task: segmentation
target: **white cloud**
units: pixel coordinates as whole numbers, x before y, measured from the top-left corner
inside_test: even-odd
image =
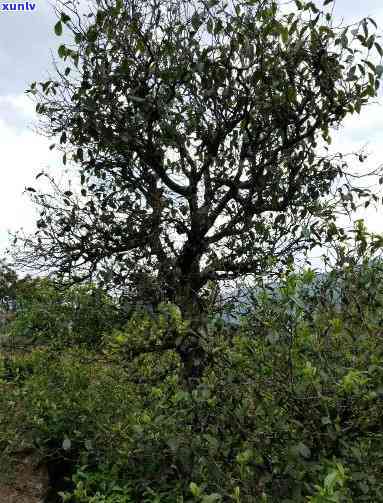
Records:
[[[366,107],[362,110],[361,115],[355,114],[346,119],[343,126],[339,130],[333,134],[332,152],[340,152],[344,154],[355,153],[362,151],[368,154],[367,160],[362,164],[357,161],[356,158],[346,158],[355,172],[359,174],[367,173],[377,169],[383,165],[383,99],[380,102]],[[376,208],[371,205],[368,209],[361,209],[352,215],[352,220],[363,218],[371,231],[378,233],[383,233],[383,206],[381,204]],[[371,177],[365,180],[361,180],[360,185],[368,186],[382,196],[381,191],[381,187],[378,183],[378,177]]]
[[[27,118],[34,119],[34,114],[35,108],[32,100],[28,99],[26,95],[4,95],[0,97],[0,105],[8,106],[16,110],[21,113]]]
[[[4,96],[0,98],[0,105],[6,103],[11,110],[18,110],[25,120],[25,126],[20,129],[12,126],[0,118],[0,156],[2,171],[0,190],[0,248],[4,248],[7,243],[7,234],[9,230],[14,231],[21,227],[31,231],[34,222],[35,212],[27,196],[23,192],[26,186],[35,185],[35,176],[41,171],[57,163],[57,155],[49,150],[49,140],[36,134],[28,125],[33,117],[33,107],[26,97],[22,96]]]

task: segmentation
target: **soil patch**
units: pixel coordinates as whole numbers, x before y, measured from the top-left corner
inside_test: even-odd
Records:
[[[14,465],[10,471],[10,476],[4,479],[0,478],[0,503],[42,503],[48,491],[49,481],[48,471],[45,465],[39,466],[35,456],[31,453],[19,453]]]

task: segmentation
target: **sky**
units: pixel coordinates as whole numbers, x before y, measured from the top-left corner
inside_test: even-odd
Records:
[[[36,174],[48,168],[58,173],[62,168],[58,154],[49,150],[50,141],[36,133],[33,125],[35,120],[34,105],[25,93],[31,82],[47,80],[52,68],[52,59],[61,40],[54,33],[53,29],[56,19],[51,3],[47,0],[28,0],[37,5],[33,12],[10,12],[0,11],[0,170],[0,257],[8,242],[8,232],[23,228],[27,231],[33,231],[36,213],[24,192],[25,187],[34,185]],[[370,155],[367,166],[373,168],[383,164],[383,100],[370,105],[358,116],[351,117],[334,137],[333,148],[345,152],[357,151],[365,145]],[[371,16],[376,20],[383,34],[383,0],[336,0],[335,15],[346,22],[356,21],[365,16]],[[369,228],[375,232],[383,232],[383,207],[379,210],[370,209],[357,215],[364,218]],[[0,0],[0,5],[15,0]]]

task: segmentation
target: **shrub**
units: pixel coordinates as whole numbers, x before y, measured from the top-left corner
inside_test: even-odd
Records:
[[[68,288],[59,288],[51,281],[45,278],[25,281],[19,288],[16,299],[17,305],[15,320],[11,323],[8,329],[8,335],[13,338],[20,344],[54,342],[59,345],[78,344],[83,344],[93,347],[100,344],[105,333],[121,323],[121,314],[118,309],[116,301],[109,296],[105,292],[91,284]]]
[[[309,271],[301,275],[289,275],[277,288],[257,291],[249,313],[235,331],[215,323],[207,324],[202,343],[209,356],[209,364],[201,381],[192,391],[184,388],[180,379],[178,356],[171,350],[161,351],[172,329],[183,330],[186,326],[173,305],[162,306],[157,316],[144,311],[136,312],[126,325],[105,335],[102,348],[71,347],[59,353],[49,346],[13,356],[2,368],[3,391],[0,404],[3,419],[12,403],[19,412],[9,424],[0,423],[0,440],[8,454],[21,438],[28,438],[51,464],[63,460],[69,463],[73,484],[72,490],[63,490],[63,497],[80,503],[179,502],[316,502],[383,501],[383,436],[381,430],[383,383],[383,349],[379,326],[379,302],[371,303],[371,296],[380,297],[380,285],[373,274],[363,269],[353,269],[334,276],[318,278]],[[340,283],[349,300],[340,303],[319,294],[322,280],[331,289],[331,281]],[[368,293],[360,275],[375,278]],[[354,313],[358,301],[365,316],[359,319]],[[5,373],[13,368],[13,381]],[[358,288],[365,290],[358,296]]]

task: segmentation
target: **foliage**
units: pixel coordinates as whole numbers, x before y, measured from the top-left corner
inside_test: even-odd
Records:
[[[289,273],[280,284],[255,290],[249,312],[235,331],[213,321],[204,328],[204,350],[209,356],[209,363],[199,384],[189,391],[183,387],[178,352],[165,346],[168,334],[188,329],[188,321],[183,320],[178,308],[165,303],[158,314],[142,310],[134,314],[124,327],[105,333],[102,348],[94,349],[76,346],[59,353],[52,344],[3,358],[0,407],[0,445],[8,459],[20,443],[35,445],[49,463],[64,461],[71,467],[68,476],[73,478],[73,488],[62,491],[66,501],[103,503],[156,502],[168,503],[181,502],[318,502],[382,501],[383,439],[381,428],[383,385],[383,358],[382,331],[383,273],[380,261],[367,261],[363,264],[348,265],[319,276],[309,269],[301,274]],[[325,293],[337,288],[342,295],[333,297]]]
[[[116,300],[106,294],[102,289],[90,284],[67,288],[59,287],[51,280],[47,278],[33,278],[18,279],[15,286],[13,315],[6,327],[6,331],[11,343],[26,345],[39,341],[39,343],[52,339],[59,345],[71,343],[81,343],[93,346],[100,344],[105,331],[110,330],[114,326],[119,326],[124,318],[122,311],[118,309]]]
[[[0,259],[0,337],[5,330],[7,325],[14,317],[14,312],[16,299],[17,281],[18,280],[17,275],[13,269],[4,261]]]
[[[378,198],[367,189],[351,185],[346,157],[326,153],[332,129],[340,126],[347,115],[358,113],[377,92],[383,67],[372,62],[372,53],[383,54],[372,18],[365,18],[356,26],[335,26],[328,1],[321,10],[314,2],[296,1],[290,12],[273,0],[252,1],[236,0],[230,4],[222,0],[203,1],[141,0],[135,2],[100,0],[92,2],[90,15],[80,16],[76,0],[57,3],[60,16],[54,30],[59,37],[66,27],[73,35],[73,45],[61,45],[58,53],[63,63],[54,80],[32,84],[29,92],[37,97],[37,110],[45,131],[63,152],[63,163],[72,161],[79,176],[81,194],[52,182],[53,193],[44,195],[29,187],[40,213],[35,236],[20,237],[24,246],[18,262],[54,271],[74,281],[98,276],[108,286],[114,283],[148,301],[171,301],[180,306],[185,317],[193,318],[200,309],[202,291],[209,281],[229,280],[246,275],[280,271],[292,262],[295,253],[307,251],[316,244],[344,238],[343,229],[338,229],[334,211],[354,210],[359,201],[367,203]],[[152,278],[144,292],[139,287],[146,277]]]
[[[0,312],[7,311],[12,309],[13,305],[12,305],[16,295],[15,287],[17,282],[17,277],[16,273],[12,269],[5,261],[0,260]]]

